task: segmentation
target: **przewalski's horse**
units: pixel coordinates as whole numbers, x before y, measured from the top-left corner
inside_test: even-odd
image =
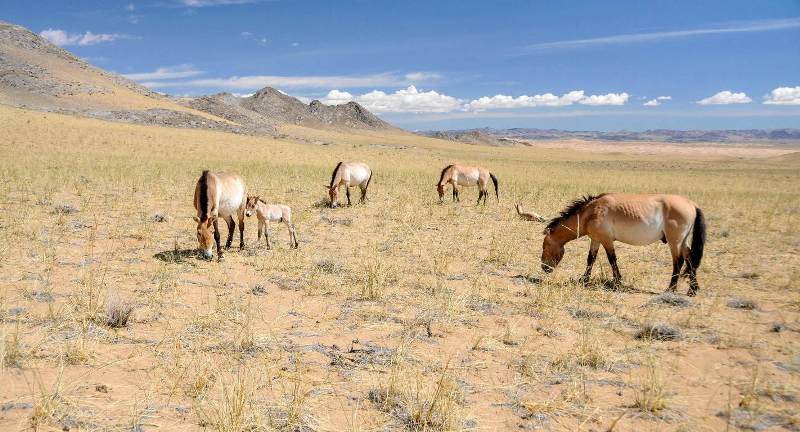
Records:
[[[361,192],[360,202],[365,202],[367,192],[372,176],[372,171],[368,165],[362,162],[339,162],[333,172],[331,179],[330,184],[324,187],[329,190],[330,204],[330,208],[338,207],[338,200],[339,188],[345,186],[348,205],[351,205],[350,192],[350,187],[360,186]]]
[[[439,181],[437,184],[437,189],[439,196],[439,203],[443,202],[444,197],[445,187],[449,182],[452,186],[452,191],[453,201],[460,201],[458,186],[473,186],[477,185],[479,189],[478,204],[483,200],[484,205],[488,194],[488,190],[487,186],[490,178],[493,182],[498,202],[499,196],[498,181],[496,177],[486,169],[481,167],[474,167],[458,165],[448,165],[442,170]]]
[[[260,241],[263,232],[266,239],[267,248],[271,250],[271,243],[269,235],[270,222],[283,222],[287,227],[289,234],[289,244],[290,248],[297,248],[298,244],[294,227],[291,220],[291,211],[290,207],[280,204],[268,204],[258,196],[248,196],[246,205],[245,214],[249,218],[254,212],[258,219],[258,240]]]
[[[616,260],[614,241],[635,245],[647,245],[660,240],[669,245],[673,263],[673,270],[667,291],[672,291],[676,289],[682,266],[686,263],[685,273],[689,277],[690,287],[686,295],[693,296],[699,288],[696,272],[701,263],[706,237],[706,228],[703,212],[691,201],[683,196],[658,194],[628,194],[609,193],[596,196],[587,196],[573,202],[548,223],[544,231],[542,258],[542,269],[549,274],[563,258],[565,244],[580,237],[588,235],[591,240],[586,269],[581,281],[588,282],[599,247],[603,245],[612,268],[615,285],[621,282],[621,276]],[[688,242],[691,233],[691,248]]]
[[[197,214],[194,219],[197,223],[197,237],[200,248],[205,258],[209,259],[213,256],[212,247],[216,243],[218,259],[222,260],[223,254],[220,243],[220,236],[218,226],[218,219],[221,218],[228,223],[228,236],[225,248],[230,248],[232,242],[234,230],[236,225],[232,216],[237,215],[239,224],[240,242],[240,248],[244,248],[244,218],[246,199],[246,187],[243,178],[237,174],[218,172],[212,172],[204,170],[197,182],[194,197],[194,204]]]

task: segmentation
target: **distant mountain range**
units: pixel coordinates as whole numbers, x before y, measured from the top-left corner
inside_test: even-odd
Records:
[[[318,129],[365,129],[378,130],[394,128],[355,102],[332,106],[316,101],[306,104],[273,88],[265,87],[249,97],[237,97],[228,93],[192,98],[178,98],[160,94],[123,77],[96,67],[23,27],[0,21],[0,104],[22,108],[84,116],[116,121],[174,127],[217,130],[229,132],[259,135],[277,135],[280,124],[295,124]]]
[[[739,130],[669,130],[663,129],[638,132],[632,131],[569,131],[553,129],[514,128],[508,129],[480,128],[476,129],[437,131],[426,131],[420,133],[426,136],[474,144],[493,145],[497,146],[523,144],[528,141],[582,140],[587,141],[626,142],[706,143],[745,143],[800,144],[800,129],[777,129],[763,130],[759,129]]]

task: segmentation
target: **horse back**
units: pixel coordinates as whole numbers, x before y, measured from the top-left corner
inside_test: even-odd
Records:
[[[208,184],[210,201],[214,203],[218,216],[224,217],[225,216],[236,214],[242,209],[246,203],[246,186],[244,180],[240,175],[234,173],[216,172],[211,174]]]

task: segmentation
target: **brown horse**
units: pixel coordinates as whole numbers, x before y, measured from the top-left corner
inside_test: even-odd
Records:
[[[225,248],[230,248],[236,225],[232,216],[237,215],[239,224],[240,242],[240,248],[244,248],[244,218],[246,199],[246,188],[243,178],[237,174],[233,174],[204,170],[197,182],[194,197],[194,204],[197,214],[194,219],[197,223],[197,236],[199,247],[205,258],[210,259],[213,255],[212,248],[215,243],[219,261],[224,257],[220,244],[220,236],[218,226],[218,219],[221,218],[228,223],[228,236]]]
[[[448,165],[442,171],[440,175],[440,179],[436,186],[439,197],[439,202],[442,203],[444,199],[445,186],[449,183],[452,185],[453,202],[460,201],[458,186],[478,186],[479,190],[479,194],[477,203],[480,204],[482,198],[485,205],[488,190],[487,186],[490,178],[493,182],[498,202],[499,196],[498,181],[496,177],[486,169],[482,167],[474,167],[458,165]]]
[[[614,241],[635,245],[646,245],[660,240],[669,245],[673,263],[673,270],[667,291],[672,291],[676,289],[682,266],[686,263],[685,275],[689,276],[690,286],[687,295],[694,296],[699,288],[696,273],[702,259],[706,236],[704,213],[691,201],[683,196],[656,194],[628,194],[608,193],[595,196],[587,196],[573,202],[556,217],[549,222],[544,232],[542,256],[542,269],[547,273],[551,272],[563,257],[565,244],[578,238],[588,235],[591,240],[586,270],[580,280],[584,283],[588,282],[599,247],[603,246],[613,271],[614,283],[619,284],[621,279],[614,248]],[[691,248],[689,242],[690,232],[691,237]]]
[[[322,185],[329,191],[330,203],[330,207],[334,208],[338,206],[338,196],[340,187],[345,186],[348,205],[351,205],[350,192],[350,187],[360,186],[361,192],[360,202],[365,202],[367,192],[372,176],[372,171],[368,165],[362,162],[339,162],[332,173],[331,180],[329,185]]]

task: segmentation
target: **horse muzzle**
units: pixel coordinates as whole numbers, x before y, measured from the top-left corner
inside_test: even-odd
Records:
[[[554,267],[543,262],[541,266],[543,271],[548,274],[552,272],[554,269]]]
[[[213,253],[212,249],[206,249],[208,250],[203,250],[201,251],[204,258],[207,259],[212,259],[213,255]]]
[[[251,217],[252,213],[251,211],[246,211],[245,213],[246,217]]]

